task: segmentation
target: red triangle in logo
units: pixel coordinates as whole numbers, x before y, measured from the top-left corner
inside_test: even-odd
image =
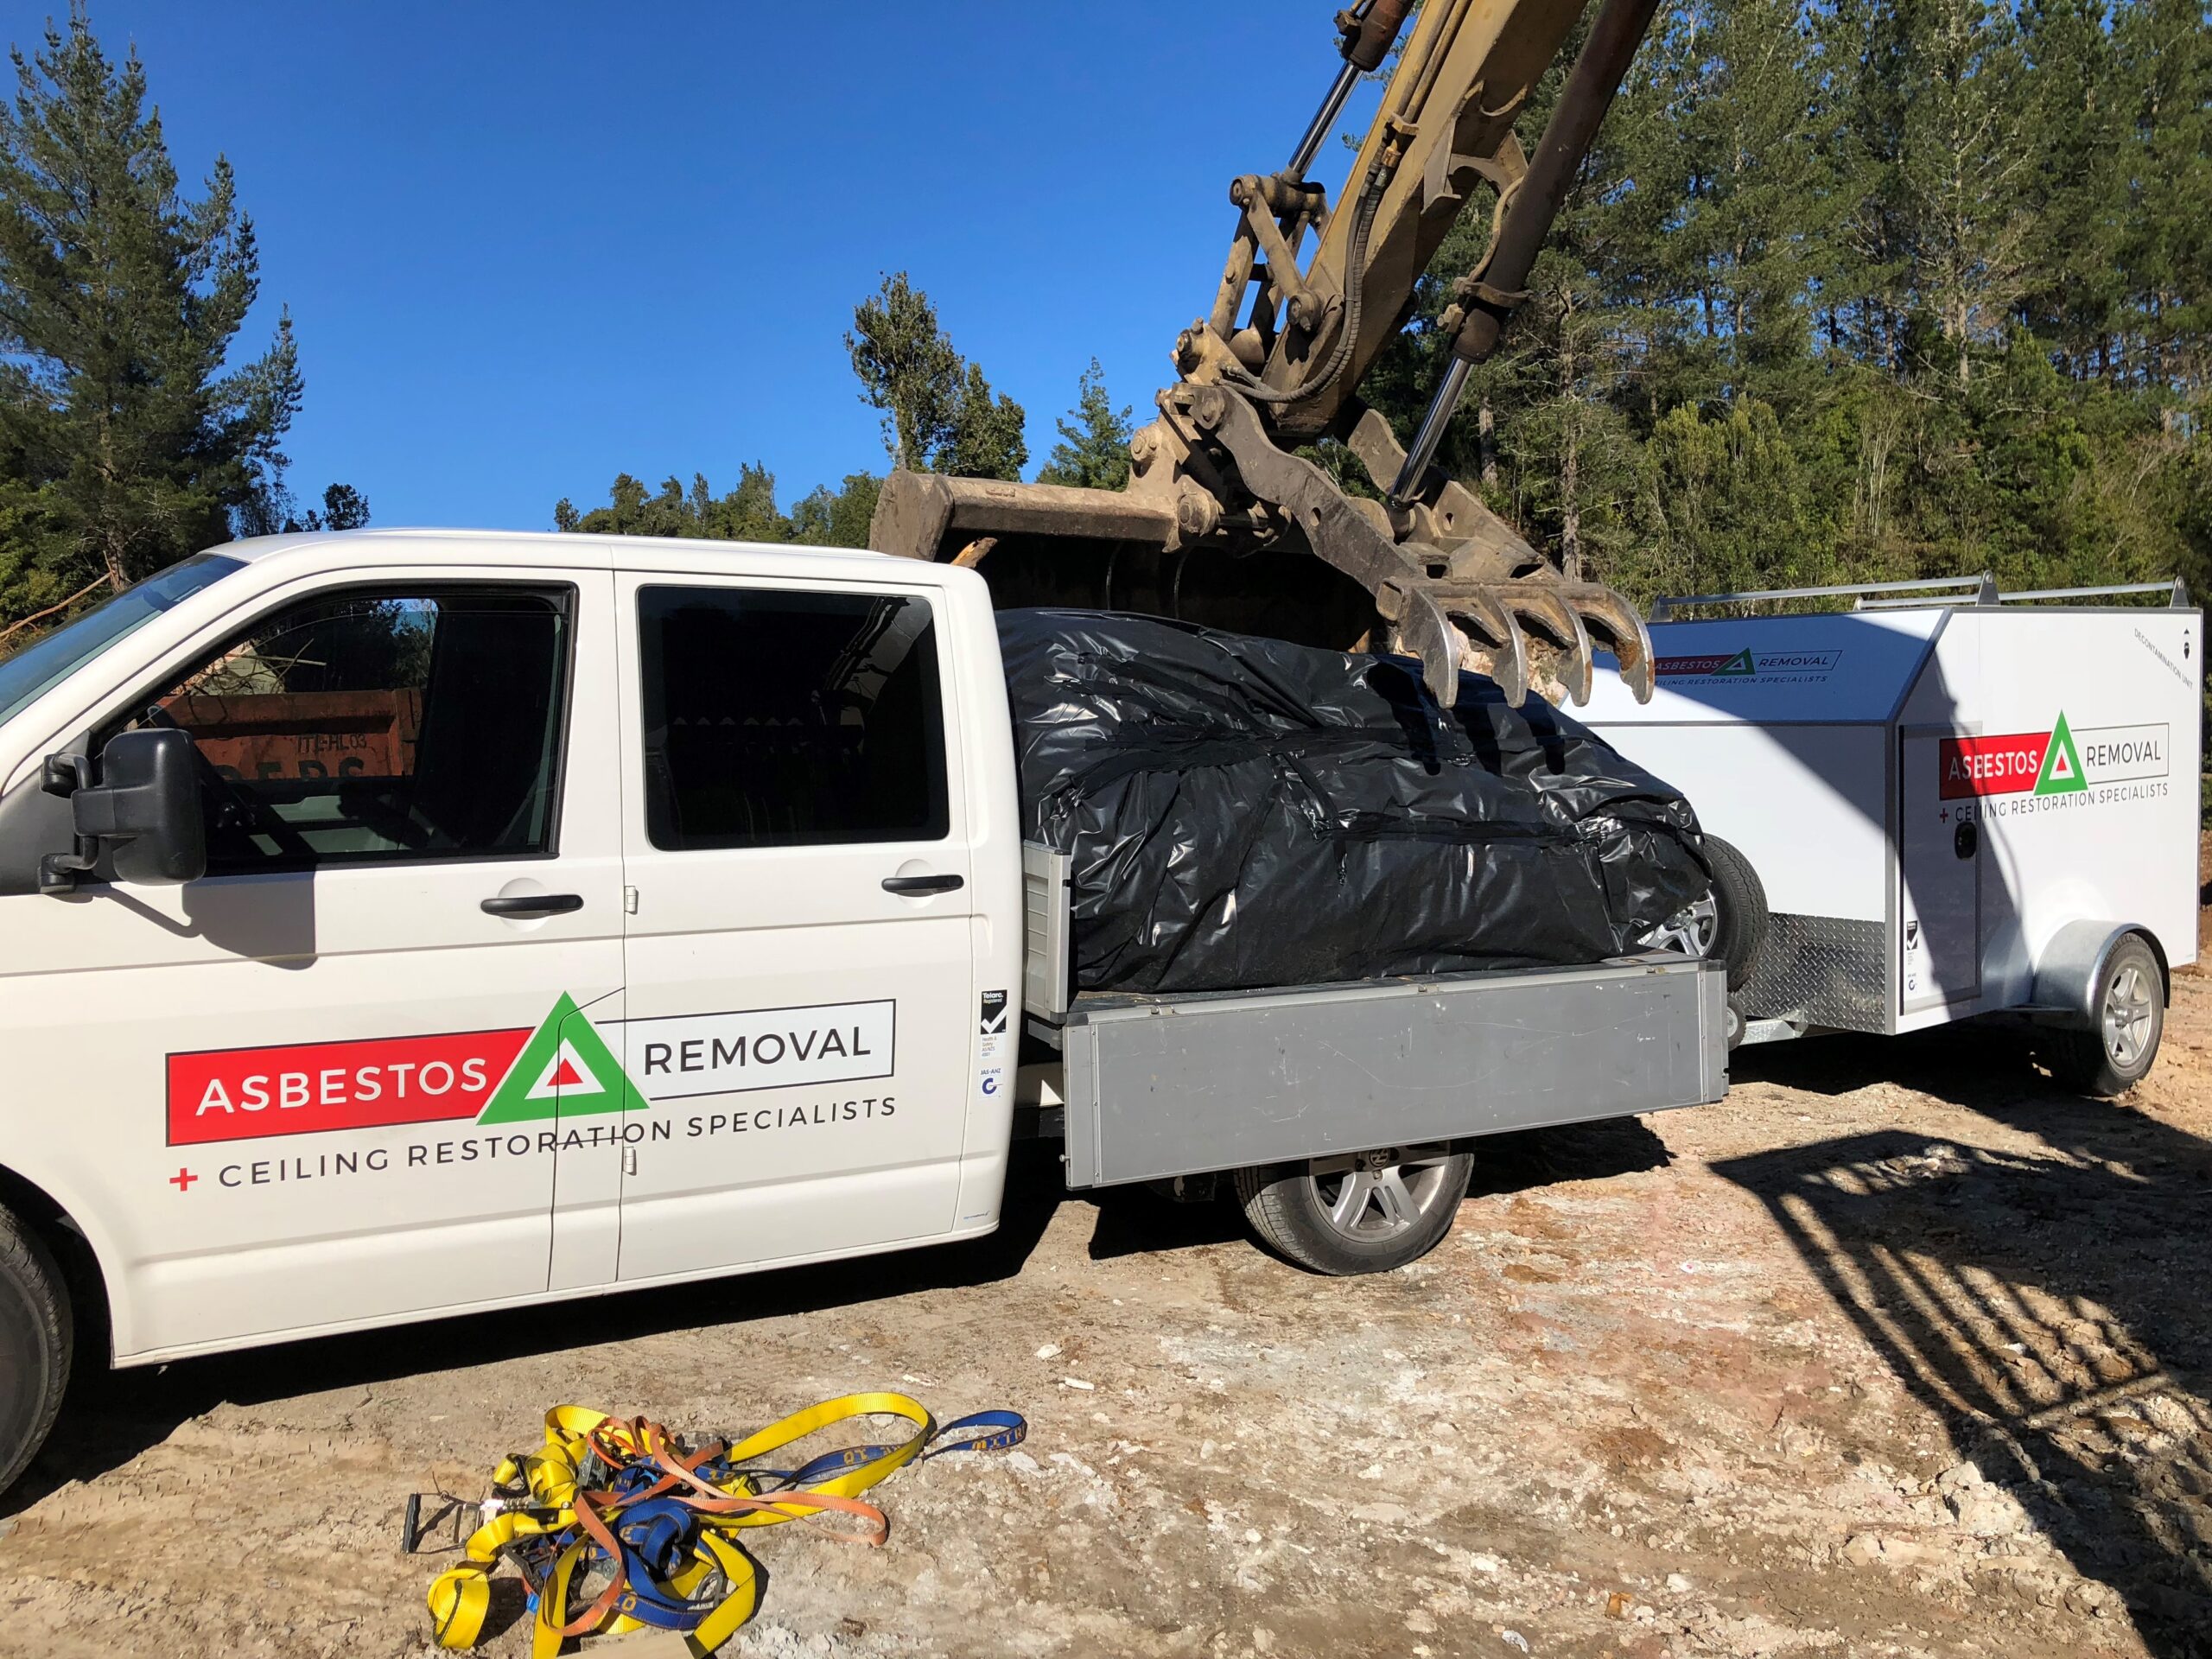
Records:
[[[574,1064],[564,1057],[560,1061],[553,1074],[542,1086],[555,1088],[585,1087],[587,1080],[582,1076]]]

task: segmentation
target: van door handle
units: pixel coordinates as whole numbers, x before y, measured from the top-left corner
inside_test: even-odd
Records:
[[[956,874],[885,877],[880,885],[887,892],[906,896],[927,896],[957,890],[963,887],[963,878]]]
[[[571,893],[524,894],[495,896],[480,900],[480,908],[485,913],[503,917],[529,917],[569,913],[582,909],[583,900],[581,895]]]

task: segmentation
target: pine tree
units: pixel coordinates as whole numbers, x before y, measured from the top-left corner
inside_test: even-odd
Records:
[[[791,515],[791,540],[801,544],[864,549],[868,543],[868,534],[882,480],[873,474],[857,473],[847,475],[837,490],[821,485],[794,505]]]
[[[1697,273],[1695,324],[1707,338],[1725,383],[1712,389],[1735,397],[1774,397],[1805,359],[1807,335],[1803,304],[1813,245],[1833,207],[1821,154],[1814,141],[1817,87],[1800,0],[1707,0],[1691,13],[1694,39],[1684,45],[1688,84],[1679,84],[1679,147],[1693,159],[1689,210],[1662,239],[1677,244],[1676,265],[1690,264]]]
[[[855,308],[854,330],[844,337],[864,402],[882,411],[886,449],[898,467],[981,477],[1018,479],[1027,458],[1024,410],[1008,396],[994,395],[980,366],[963,359],[941,327],[933,305],[902,271],[883,279],[877,292]]]
[[[878,291],[855,308],[854,330],[844,338],[855,374],[861,383],[861,400],[882,412],[885,446],[895,467],[914,471],[930,470],[931,459],[950,437],[959,404],[963,361],[939,326],[934,307],[902,270],[883,279]]]
[[[44,528],[10,551],[19,569],[10,600],[71,588],[99,575],[118,588],[192,551],[229,538],[236,516],[267,508],[286,464],[277,445],[300,405],[302,385],[289,315],[259,359],[226,372],[225,363],[259,287],[253,226],[237,207],[232,169],[219,156],[198,201],[182,196],[157,114],[146,111],[146,73],[134,53],[118,67],[105,56],[79,3],[64,32],[49,24],[41,52],[13,54],[19,86],[11,108],[0,109],[0,450],[17,492],[31,491]]]
[[[2203,0],[2133,0],[2114,27],[2131,135],[2120,261],[2126,280],[2132,335],[2126,369],[2134,384],[2163,390],[2168,407],[2177,403],[2196,405],[2197,442],[2203,442],[2202,404],[2212,372],[2212,27]],[[2192,423],[2174,408],[2164,418],[2168,428]]]
[[[2076,378],[2112,374],[2116,370],[2114,339],[2124,302],[2119,253],[2129,184],[2125,168],[2129,129],[2108,8],[2104,0],[2028,0],[2019,12],[2026,66],[2024,97],[2028,118],[2033,219],[2027,251],[2028,280],[2020,305],[2021,320],[2049,344],[2063,368]]]
[[[1824,254],[1819,299],[1820,329],[1830,355],[1895,372],[1902,362],[1911,248],[1900,168],[1901,133],[1912,97],[1911,29],[1904,7],[1895,0],[1833,0],[1815,15],[1825,94],[1817,126],[1837,228]]]
[[[1027,461],[1024,407],[1005,394],[994,394],[979,365],[966,363],[949,434],[931,460],[935,470],[954,475],[1018,480]]]
[[[1060,438],[1036,480],[1040,483],[1112,490],[1121,488],[1128,480],[1132,465],[1128,446],[1133,432],[1131,407],[1126,405],[1116,410],[1109,397],[1099,360],[1095,356],[1079,378],[1077,403],[1068,416],[1055,422]]]
[[[367,498],[351,486],[335,482],[325,489],[322,506],[296,517],[288,513],[281,527],[284,532],[341,531],[365,528],[371,519]]]
[[[1930,346],[1915,352],[1951,372],[1961,388],[1969,384],[1974,347],[1999,338],[2015,304],[2030,286],[2029,155],[2022,59],[2011,11],[2002,0],[1916,0],[1917,21],[1910,57],[1916,92],[1906,105],[1899,168],[1911,239],[1913,289],[1917,308],[1942,338],[1943,362]]]

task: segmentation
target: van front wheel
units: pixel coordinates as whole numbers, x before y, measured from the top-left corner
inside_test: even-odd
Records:
[[[73,1337],[69,1305],[60,1271],[44,1243],[10,1211],[0,1206],[0,1492],[10,1487],[46,1440],[59,1410],[70,1371]]]
[[[1248,1222],[1262,1241],[1288,1259],[1313,1271],[1339,1276],[1391,1270],[1426,1255],[1446,1234],[1468,1188],[1472,1155],[1439,1146],[1389,1148],[1236,1172],[1235,1188]]]

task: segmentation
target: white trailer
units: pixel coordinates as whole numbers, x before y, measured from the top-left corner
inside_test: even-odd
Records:
[[[1824,1029],[1898,1033],[2003,1012],[2053,1029],[2053,1052],[2078,1083],[2112,1093],[2145,1072],[2154,1057],[2173,968],[2196,960],[2202,620],[2178,582],[2004,594],[1988,577],[1662,599],[1651,612],[1658,690],[1645,706],[1603,675],[1585,718],[1625,753],[1686,791],[1707,830],[1736,845],[1757,872],[1770,914],[1764,941],[1731,999],[1745,1040],[1770,1040]],[[1738,614],[1685,620],[1682,612],[1717,606]]]

